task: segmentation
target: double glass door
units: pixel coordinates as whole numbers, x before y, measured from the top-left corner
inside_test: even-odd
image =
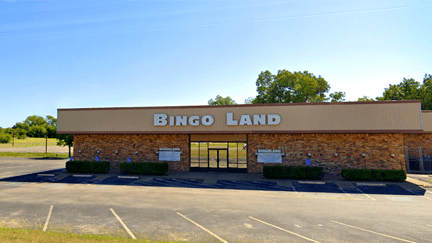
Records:
[[[247,173],[247,144],[244,142],[190,142],[190,171],[195,171],[199,172],[206,171],[234,172],[239,173]]]
[[[226,171],[228,167],[228,149],[210,149],[208,150],[209,154],[209,170],[212,171]]]

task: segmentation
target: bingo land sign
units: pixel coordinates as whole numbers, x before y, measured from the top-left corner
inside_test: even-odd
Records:
[[[211,126],[215,122],[215,118],[211,115],[206,115],[202,116],[194,115],[190,116],[182,115],[170,115],[162,113],[155,113],[153,121],[154,126],[201,126],[199,125],[207,126]],[[250,115],[248,114],[236,115],[229,111],[226,115],[226,125],[231,126],[243,126],[248,125],[252,126],[265,125],[276,125],[280,124],[281,120],[280,115],[276,114],[256,114]]]

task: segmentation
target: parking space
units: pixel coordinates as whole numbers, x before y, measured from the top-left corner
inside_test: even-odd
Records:
[[[415,194],[402,188],[402,187],[395,185],[390,185],[385,184],[384,186],[367,186],[357,185],[356,188],[358,189],[362,192],[367,194],[371,194],[390,195],[388,194],[395,195],[415,195]]]
[[[221,242],[428,242],[432,226],[431,218],[432,196],[421,188],[401,186],[397,183],[388,183],[384,186],[364,185],[350,182],[302,181],[247,181],[222,179],[210,181],[199,179],[142,176],[127,178],[120,178],[116,175],[82,175],[74,176],[59,169],[34,172],[0,179],[0,225],[12,227],[28,227],[50,231],[61,231],[81,233],[121,235],[127,237],[146,238],[170,241]]]
[[[305,197],[295,197],[295,191],[235,190],[212,190],[192,188],[128,186],[66,183],[26,183],[7,185],[12,182],[0,182],[0,188],[11,188],[0,192],[0,222],[15,227],[26,227],[25,221],[34,228],[41,229],[46,223],[51,204],[53,208],[47,228],[48,231],[61,231],[81,233],[121,235],[127,237],[131,236],[110,209],[112,209],[134,237],[178,241],[221,242],[396,242],[426,242],[431,216],[428,210],[432,204],[424,201],[383,200],[372,201],[367,199],[358,201],[330,200],[318,197],[313,199]],[[386,199],[389,195],[380,195],[377,199]],[[62,187],[45,187],[59,184]]]

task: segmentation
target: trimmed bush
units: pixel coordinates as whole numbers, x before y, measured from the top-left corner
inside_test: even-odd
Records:
[[[281,166],[264,166],[263,169],[263,173],[264,177],[271,179],[322,179],[324,175],[323,168],[324,167],[301,167]]]
[[[120,171],[125,174],[146,175],[164,175],[169,172],[168,171],[168,163],[162,162],[135,162],[125,163],[125,162],[120,164]]]
[[[69,161],[67,162],[66,163],[66,169],[68,172],[75,173],[106,173],[109,171],[110,167],[109,162],[105,162],[85,161]]]
[[[12,139],[11,135],[4,133],[0,133],[0,143],[7,143],[11,141]]]
[[[371,171],[373,180],[380,181],[404,181],[407,177],[407,176],[404,170],[388,170],[376,169],[372,169]]]
[[[371,169],[343,169],[341,174],[344,179],[348,180],[371,181],[403,181],[406,179],[406,175],[405,171],[401,170],[393,170]]]
[[[341,176],[347,180],[353,180],[368,181],[372,180],[372,174],[370,170],[366,169],[342,169]]]

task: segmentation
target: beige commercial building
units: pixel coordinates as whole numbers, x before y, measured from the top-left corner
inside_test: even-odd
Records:
[[[252,105],[155,107],[102,108],[58,109],[58,133],[74,134],[74,160],[87,161],[109,161],[112,168],[117,169],[122,162],[168,162],[170,170],[183,171],[261,172],[264,165],[322,166],[328,174],[339,174],[343,168],[361,168],[400,169],[407,170],[407,148],[415,148],[422,146],[422,152],[430,154],[432,146],[432,111],[421,111],[421,104],[419,100],[406,101],[319,103],[272,104]]]

